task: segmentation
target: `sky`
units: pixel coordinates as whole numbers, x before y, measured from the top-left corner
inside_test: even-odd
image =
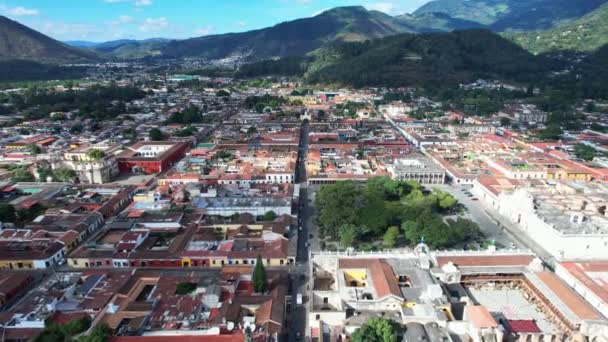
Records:
[[[393,15],[410,13],[430,0],[0,0],[0,14],[33,28],[56,39],[64,41],[68,40],[105,41],[120,39],[141,39],[158,37],[179,39],[231,32],[239,32],[271,26],[284,21],[313,16],[333,7],[342,6],[362,5],[368,9],[378,10]]]

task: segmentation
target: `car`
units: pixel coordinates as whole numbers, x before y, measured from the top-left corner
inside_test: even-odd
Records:
[[[515,243],[511,242],[509,246],[510,249],[516,249],[516,247]]]

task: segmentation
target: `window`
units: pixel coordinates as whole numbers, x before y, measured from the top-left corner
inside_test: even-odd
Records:
[[[320,314],[317,314],[315,318],[316,320],[320,320]]]
[[[328,297],[324,297],[323,299],[323,303],[326,304],[328,304]]]

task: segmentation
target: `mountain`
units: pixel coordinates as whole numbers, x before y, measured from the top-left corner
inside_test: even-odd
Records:
[[[594,10],[608,2],[608,0],[432,0],[414,12],[415,16],[431,13],[443,13],[454,18],[480,23],[495,31],[520,31],[543,30],[551,28],[557,25],[574,20]]]
[[[443,13],[432,12],[434,13],[422,13],[417,15],[407,14],[395,17],[408,26],[414,28],[415,31],[420,33],[429,32],[449,32],[455,30],[461,30],[479,28],[485,28],[485,25],[477,22],[455,18]]]
[[[40,33],[6,17],[0,15],[0,60],[15,59],[27,59],[39,61],[59,62],[76,61],[84,61],[98,59],[94,53],[69,46]]]
[[[320,47],[331,43],[345,41],[358,41],[383,37],[405,32],[414,32],[415,29],[399,19],[377,11],[368,11],[362,7],[337,7],[310,18],[305,18],[278,24],[273,27],[240,33],[221,34],[170,42],[161,49],[162,56],[171,57],[200,57],[212,59],[219,59],[229,57],[250,55],[255,59],[303,55]]]
[[[469,30],[446,33],[404,34],[371,41],[355,43],[346,43],[320,49],[313,54],[315,60],[307,66],[306,79],[312,83],[351,85],[356,87],[373,86],[414,86],[437,87],[470,82],[479,78],[500,79],[519,82],[528,82],[544,76],[548,71],[561,67],[558,63],[541,56],[535,56],[511,42],[492,32],[485,30]]]
[[[570,23],[564,24],[547,31],[510,34],[505,35],[516,43],[534,53],[541,53],[559,50],[569,50],[583,52],[587,52],[595,50],[608,43],[608,5],[607,3],[594,11]]]
[[[139,40],[130,40],[126,39],[106,42],[98,44],[92,47],[92,49],[100,53],[123,59],[137,59],[152,56],[157,56],[161,54],[161,50],[167,43],[171,41],[170,39],[160,38],[149,38],[151,39]]]
[[[63,43],[73,47],[80,48],[90,48],[95,46],[99,44],[100,43],[95,42],[79,40],[74,40],[72,41],[63,41]]]

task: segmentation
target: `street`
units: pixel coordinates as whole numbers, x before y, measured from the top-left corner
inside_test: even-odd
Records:
[[[294,341],[305,340],[308,315],[307,305],[310,303],[309,286],[312,277],[309,271],[309,254],[308,241],[310,222],[312,215],[312,207],[308,200],[308,191],[306,179],[306,171],[305,164],[308,147],[308,141],[309,123],[302,123],[298,157],[296,168],[296,181],[300,186],[300,190],[298,208],[298,230],[296,264],[290,278],[292,282],[292,301],[290,319],[288,341]],[[298,294],[302,294],[303,300],[302,305],[298,305],[295,299]]]

